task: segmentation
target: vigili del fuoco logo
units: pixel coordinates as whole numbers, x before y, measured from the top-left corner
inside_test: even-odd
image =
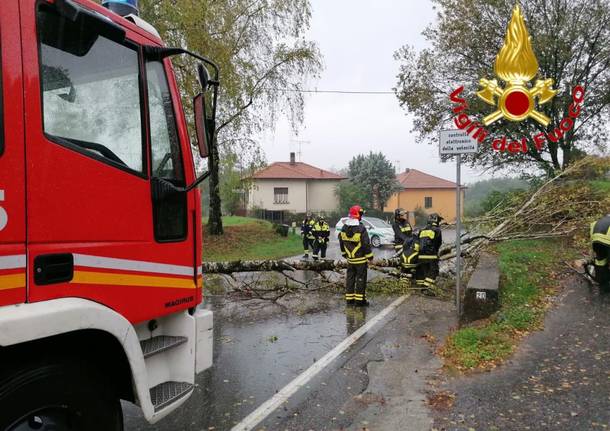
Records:
[[[503,83],[495,79],[482,78],[477,96],[490,106],[490,114],[484,117],[480,123],[471,119],[466,112],[468,108],[467,102],[461,95],[464,89],[463,85],[453,91],[449,97],[454,106],[454,123],[460,129],[464,130],[480,143],[484,143],[490,134],[486,127],[501,120],[516,122],[527,121],[535,121],[546,128],[552,120],[538,108],[550,101],[558,94],[552,79],[540,79],[532,82],[538,73],[539,65],[532,47],[531,41],[520,6],[518,4],[514,7],[503,46],[497,56],[494,67],[494,73]],[[576,86],[572,92],[572,101],[568,110],[568,116],[562,119],[554,130],[535,134],[529,138],[525,137],[509,142],[506,136],[492,140],[492,148],[497,151],[506,151],[515,153],[528,151],[528,145],[534,144],[539,152],[546,142],[558,143],[574,126],[574,122],[580,115],[584,99],[585,91],[582,86]]]

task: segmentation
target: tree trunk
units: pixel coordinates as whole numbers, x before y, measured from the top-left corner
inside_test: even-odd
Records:
[[[269,260],[265,261],[241,261],[219,262],[203,262],[203,273],[207,274],[216,273],[229,274],[237,272],[279,271],[303,270],[322,271],[334,271],[347,268],[347,261],[343,260],[327,260],[311,261],[307,260],[288,262],[281,260]],[[399,267],[401,262],[397,259],[376,259],[369,263],[369,266],[390,267]]]
[[[210,211],[207,229],[207,233],[213,235],[221,235],[224,233],[222,221],[219,175],[219,155],[217,141],[211,147],[208,161],[210,170],[209,185],[210,207]]]

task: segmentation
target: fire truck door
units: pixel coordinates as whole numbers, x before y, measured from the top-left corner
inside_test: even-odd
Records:
[[[162,107],[150,107],[151,125],[149,129],[148,89],[145,79],[148,67],[143,60],[140,47],[142,37],[127,30],[125,40],[100,33],[96,27],[64,18],[51,6],[27,0],[21,0],[22,19],[30,25],[23,25],[26,120],[28,255],[30,267],[29,301],[37,301],[70,296],[90,299],[115,309],[134,323],[170,313],[194,300],[193,248],[187,223],[186,195],[173,197],[173,203],[153,204],[151,189],[152,167],[161,173],[177,169],[170,156],[157,158],[148,143],[158,136],[167,137],[167,129],[152,120],[152,116],[164,112]],[[171,224],[177,210],[184,223]]]
[[[17,3],[4,1],[0,5],[0,212],[0,306],[24,302],[26,298],[25,201],[24,123],[23,104],[23,93],[21,69],[21,45],[19,27],[19,9]]]

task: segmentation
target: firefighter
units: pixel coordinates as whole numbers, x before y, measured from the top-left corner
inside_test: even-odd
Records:
[[[367,270],[368,261],[373,259],[370,241],[367,230],[361,222],[364,211],[358,204],[349,209],[349,218],[344,224],[339,236],[340,248],[342,256],[346,258],[348,262],[346,278],[346,292],[345,297],[348,304],[353,304],[357,306],[365,306],[369,305],[366,296]]]
[[[403,244],[407,239],[413,235],[413,231],[411,226],[408,220],[408,216],[406,211],[401,208],[397,208],[394,213],[394,221],[392,226],[394,233],[394,248],[397,254],[401,253]]]
[[[414,235],[409,235],[406,239],[402,246],[401,251],[401,272],[412,280],[416,277],[419,259],[419,250],[420,252],[419,238]]]
[[[431,289],[436,286],[436,279],[439,273],[438,253],[442,244],[442,233],[439,225],[443,218],[439,215],[434,213],[429,216],[426,227],[420,231],[418,236],[419,248],[418,265],[416,271],[416,282],[417,286]]]
[[[595,256],[594,260],[595,272],[595,279],[600,285],[600,291],[606,293],[610,293],[610,213],[608,215],[591,224],[591,240],[592,246]]]
[[[312,233],[314,237],[313,246],[313,259],[317,261],[320,256],[324,260],[326,257],[327,246],[329,241],[330,235],[330,227],[322,214],[317,219],[312,229]]]
[[[307,212],[306,216],[302,223],[301,228],[301,235],[303,238],[304,258],[309,258],[309,249],[312,248],[313,250],[313,243],[314,237],[312,231],[313,226],[315,221],[310,212]]]

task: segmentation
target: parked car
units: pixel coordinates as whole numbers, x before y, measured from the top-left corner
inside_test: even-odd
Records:
[[[372,246],[375,247],[379,247],[385,245],[391,245],[394,241],[394,233],[390,224],[383,220],[375,217],[363,217],[362,222],[368,231]],[[339,220],[336,225],[336,232],[338,237],[344,224],[348,219],[348,217],[344,217]]]

